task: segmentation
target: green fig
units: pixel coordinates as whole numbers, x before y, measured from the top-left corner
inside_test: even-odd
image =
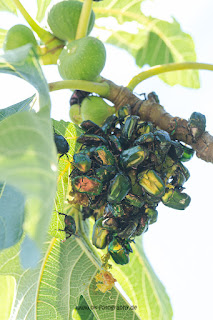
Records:
[[[32,44],[35,50],[37,47],[37,42],[33,33],[27,26],[20,24],[18,24],[9,29],[6,35],[3,46],[4,50],[12,50],[30,43],[31,44]]]
[[[71,106],[69,113],[71,121],[76,124],[80,124],[83,120],[82,119],[81,113],[81,109],[80,105],[76,104],[75,104]]]
[[[106,118],[115,113],[115,108],[107,104],[102,98],[95,96],[91,96],[84,99],[81,105],[81,113],[82,119],[83,121],[88,120],[90,120],[94,122],[99,125],[102,125]]]
[[[83,4],[82,2],[69,0],[70,1],[62,1],[52,6],[48,14],[47,21],[50,28],[53,34],[58,38],[64,40],[74,40],[76,36],[76,33],[81,12]],[[94,25],[95,19],[95,15],[92,10],[90,17],[87,34],[90,33]]]
[[[106,59],[106,51],[104,46],[102,42],[96,38],[92,37],[85,37],[80,39],[72,41],[68,45],[64,47],[59,57],[58,62],[58,69],[61,76],[64,80],[80,80],[95,81],[104,67]]]

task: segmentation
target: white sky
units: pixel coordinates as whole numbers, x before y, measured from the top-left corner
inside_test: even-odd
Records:
[[[213,241],[213,220],[212,197],[213,166],[195,158],[186,164],[191,174],[189,181],[185,184],[186,192],[193,198],[190,205],[184,212],[170,209],[162,205],[158,207],[159,217],[157,223],[150,226],[149,230],[144,236],[144,245],[146,253],[156,273],[163,283],[171,299],[174,313],[174,320],[198,320],[203,319],[208,320],[213,319],[212,297],[213,277],[213,251],[212,247]],[[178,20],[184,31],[190,33],[195,42],[198,61],[213,63],[213,41],[212,37],[213,29],[213,0],[194,1],[190,0],[158,0],[144,3],[143,8],[146,13],[161,18],[167,19],[172,15]],[[136,93],[155,91],[159,96],[161,104],[165,107],[168,112],[175,116],[179,116],[188,119],[193,111],[197,111],[206,115],[207,121],[207,130],[213,135],[213,100],[212,96],[213,80],[213,73],[205,71],[200,72],[201,88],[197,90],[183,88],[179,86],[171,87],[165,84],[156,77],[147,80],[135,89]],[[102,75],[118,84],[126,85],[132,77],[138,73],[140,69],[135,65],[133,59],[126,53],[107,44],[107,63]],[[34,93],[34,89],[23,81],[6,75],[0,75],[1,92],[0,99],[0,107],[3,108],[26,98]],[[68,116],[70,92],[66,90],[51,94],[53,105],[53,118],[69,120]],[[49,82],[59,80],[58,72],[54,72],[55,67],[45,67],[45,72]],[[10,27],[15,23],[20,23],[20,19],[12,22],[5,16],[1,14],[0,27]],[[32,1],[24,0],[23,4],[27,3],[27,7],[31,7]]]

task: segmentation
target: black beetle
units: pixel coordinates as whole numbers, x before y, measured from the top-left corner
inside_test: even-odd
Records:
[[[75,105],[73,104],[78,104],[80,105],[84,99],[85,98],[91,94],[92,93],[81,90],[75,90],[72,95],[70,99],[70,106]]]
[[[67,141],[63,136],[58,134],[55,131],[54,133],[54,139],[57,151],[57,153],[61,154],[60,155],[59,159],[60,158],[64,155],[66,155],[69,161],[69,159],[67,154],[69,150],[69,145]]]
[[[66,239],[70,238],[72,235],[76,235],[76,226],[75,221],[73,217],[65,214],[63,213],[58,212],[58,214],[66,216],[64,218],[65,228],[62,230],[63,229],[59,229],[59,231],[64,231],[66,232]]]

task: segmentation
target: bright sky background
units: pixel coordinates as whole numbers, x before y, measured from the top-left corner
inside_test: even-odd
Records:
[[[186,164],[191,174],[189,181],[185,184],[186,191],[192,198],[190,206],[184,211],[170,209],[162,205],[158,207],[159,218],[157,223],[150,226],[149,230],[144,236],[144,245],[146,254],[156,273],[164,285],[171,300],[174,313],[174,320],[198,320],[203,319],[208,320],[213,319],[212,297],[213,279],[213,215],[212,200],[213,166],[194,157],[190,162]],[[199,62],[213,63],[213,4],[212,0],[193,1],[189,0],[158,0],[146,2],[143,6],[145,13],[167,20],[172,15],[177,19],[183,30],[193,37]],[[180,86],[170,87],[156,77],[148,80],[136,88],[135,92],[140,93],[154,91],[159,95],[160,102],[170,114],[188,119],[193,111],[197,111],[206,115],[207,121],[207,130],[213,135],[213,72],[203,70],[200,74],[201,86],[200,90],[187,89]],[[133,59],[125,52],[106,44],[107,52],[107,63],[102,75],[120,85],[126,85],[132,77],[138,73],[139,69],[134,63]],[[34,93],[34,89],[23,81],[6,75],[0,75],[1,92],[0,97],[0,107],[3,108],[25,99]],[[53,106],[52,114],[54,118],[68,120],[70,90],[59,91],[51,94]],[[45,67],[45,73],[49,82],[59,80],[58,73],[54,71],[55,67]],[[1,14],[0,27],[10,27],[14,24],[24,22],[16,19],[11,22],[7,15]],[[21,1],[30,9],[33,1]]]

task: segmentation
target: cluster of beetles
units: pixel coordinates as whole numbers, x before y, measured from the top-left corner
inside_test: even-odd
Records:
[[[157,128],[150,122],[141,121],[139,117],[131,114],[131,109],[128,105],[120,108],[116,114],[107,118],[101,127],[89,120],[82,122],[81,127],[84,132],[77,138],[77,142],[81,143],[81,147],[78,153],[74,154],[72,163],[73,167],[70,177],[72,188],[73,204],[77,203],[81,205],[83,218],[94,217],[95,221],[93,228],[92,243],[99,249],[107,248],[109,254],[117,264],[126,265],[129,261],[129,255],[132,251],[131,244],[136,236],[140,236],[148,230],[148,226],[156,222],[158,213],[156,208],[160,202],[171,208],[183,210],[189,205],[191,199],[184,191],[184,183],[188,180],[190,175],[188,170],[182,163],[191,159],[194,153],[193,149],[175,140],[167,132]],[[70,216],[65,215],[65,230],[68,237],[75,233],[75,220]],[[195,112],[190,119],[192,135],[198,131],[202,115]],[[68,151],[64,144],[63,152],[57,147],[59,153],[64,154]],[[56,147],[59,138],[55,136]]]

